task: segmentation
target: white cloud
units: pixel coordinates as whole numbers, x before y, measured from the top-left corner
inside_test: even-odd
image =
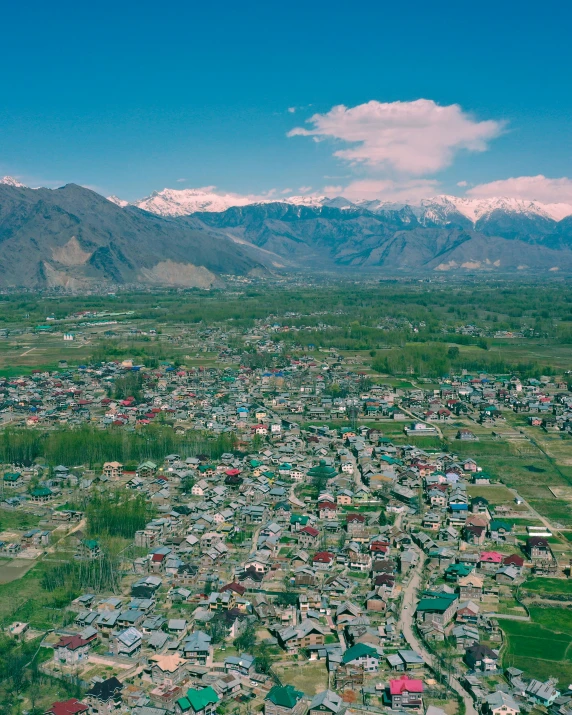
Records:
[[[507,179],[495,181],[475,186],[466,192],[469,197],[484,198],[502,196],[527,200],[536,200],[543,203],[572,203],[572,179],[567,177],[557,178],[548,178],[542,175],[532,176],[511,177]]]
[[[457,186],[462,187],[466,187],[468,186],[468,182],[466,181],[459,181],[458,183],[457,181]]]
[[[478,121],[462,110],[459,105],[440,106],[432,100],[421,99],[411,102],[382,103],[374,100],[351,108],[339,104],[324,114],[314,114],[308,121],[312,128],[296,127],[289,132],[288,136],[311,136],[317,141],[332,139],[348,143],[353,146],[335,151],[334,155],[355,164],[360,164],[379,169],[392,170],[411,176],[419,176],[434,173],[450,165],[456,152],[462,150],[482,152],[488,148],[488,142],[502,132],[504,124],[495,120]]]
[[[301,193],[307,193],[311,191],[313,187],[309,186],[302,186],[297,190]]]
[[[185,178],[180,178],[176,180],[178,183],[186,182],[188,180]]]
[[[341,195],[350,200],[363,199],[414,203],[426,198],[433,196],[438,192],[439,184],[436,180],[428,179],[417,179],[401,182],[386,180],[365,179],[354,181],[345,187],[339,186],[329,186],[324,188],[323,193],[327,196],[334,196]]]
[[[292,188],[286,188],[282,190],[279,192],[283,195],[287,194],[292,193]]]
[[[295,107],[289,107],[287,111],[290,113],[295,113],[297,108]]]

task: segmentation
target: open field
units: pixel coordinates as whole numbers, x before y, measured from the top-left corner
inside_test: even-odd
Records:
[[[0,508],[0,532],[16,529],[19,530],[27,530],[31,528],[37,527],[41,519],[41,517],[29,512],[25,512],[21,510],[7,509]]]
[[[572,611],[558,608],[531,608],[532,623],[505,620],[498,618],[506,639],[506,645],[503,651],[503,667],[519,667],[532,677],[543,679],[553,674],[558,678],[561,686],[566,686],[572,680],[572,660],[570,656],[570,646],[572,642]]]
[[[315,663],[305,662],[298,665],[293,665],[286,668],[276,667],[275,669],[283,684],[290,684],[308,695],[312,696],[326,689],[327,685],[327,671],[324,663]]]
[[[533,577],[526,581],[521,588],[540,594],[545,594],[549,596],[553,594],[564,594],[572,596],[572,580],[564,579]]]
[[[496,505],[505,504],[514,502],[514,495],[507,487],[494,485],[476,485],[474,486],[469,486],[468,491],[470,497],[483,497],[487,499],[491,505]]]
[[[0,563],[0,585],[9,583],[17,580],[21,578],[35,565],[35,561],[31,559],[21,559],[5,560],[3,559]]]

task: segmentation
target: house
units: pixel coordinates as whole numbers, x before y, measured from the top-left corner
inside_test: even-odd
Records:
[[[151,461],[146,461],[139,465],[137,472],[137,476],[143,479],[148,479],[152,478],[155,474],[157,469],[157,465]]]
[[[391,700],[391,709],[398,710],[402,708],[406,710],[422,711],[423,707],[422,695],[423,691],[423,681],[419,679],[413,679],[405,674],[397,679],[390,679],[389,684],[389,693]]]
[[[99,715],[112,715],[121,707],[121,692],[123,689],[123,684],[114,676],[103,681],[96,682],[83,698],[90,707],[90,711]]]
[[[335,557],[333,553],[325,551],[315,553],[312,561],[315,568],[321,570],[325,570],[330,569],[333,565],[335,561]]]
[[[323,645],[325,640],[325,627],[315,620],[311,618],[305,618],[299,625],[291,626],[287,626],[276,631],[277,636],[280,646],[289,652],[295,652],[302,648],[306,648],[318,645]]]
[[[134,627],[129,627],[115,636],[115,649],[118,655],[131,656],[135,654],[141,649],[143,637],[141,633]]]
[[[318,511],[320,519],[327,520],[332,520],[337,518],[337,506],[331,501],[325,500],[318,503]]]
[[[90,710],[88,705],[79,701],[75,698],[71,698],[65,701],[54,702],[45,712],[45,715],[85,715]]]
[[[186,666],[187,661],[181,657],[177,652],[173,654],[158,654],[150,657],[149,660],[151,667],[151,678],[154,683],[170,688],[175,687],[187,677],[188,673]]]
[[[176,712],[192,715],[214,715],[219,698],[218,694],[210,685],[200,690],[189,688],[185,696],[177,700],[176,705]]]
[[[51,489],[44,486],[33,488],[30,493],[30,500],[34,503],[46,503],[52,499],[53,493]]]
[[[560,695],[560,692],[554,688],[554,681],[550,680],[543,682],[533,679],[527,686],[525,690],[525,694],[531,702],[543,705],[545,707],[550,707]]]
[[[100,545],[97,540],[93,539],[82,539],[78,546],[78,557],[84,559],[95,559],[100,557],[101,553]]]
[[[212,653],[211,636],[199,630],[194,632],[185,638],[182,647],[183,655],[191,665],[199,665],[204,666],[212,659]]]
[[[116,480],[120,479],[123,475],[123,465],[118,462],[115,461],[111,462],[105,462],[103,466],[103,474],[107,479]]]
[[[536,536],[532,536],[526,539],[526,552],[531,560],[547,560],[551,561],[553,557],[552,551],[546,538]]]
[[[230,656],[225,659],[224,663],[225,671],[228,672],[234,672],[244,676],[249,676],[254,672],[255,666],[255,656],[244,653],[239,656]]]
[[[24,485],[24,480],[20,472],[6,472],[3,477],[3,482],[5,487],[10,488],[18,488]]]
[[[467,649],[465,653],[464,660],[468,667],[472,670],[483,672],[496,672],[497,668],[497,664],[499,657],[498,653],[489,648],[488,646],[480,644],[475,644]]]
[[[296,690],[292,685],[280,686],[275,684],[268,693],[265,699],[264,706],[264,711],[265,715],[301,715],[305,712],[306,706],[303,692]]]
[[[366,672],[378,672],[380,656],[377,650],[363,643],[358,643],[345,651],[342,657],[342,665],[349,666],[358,667],[362,669]]]
[[[91,642],[96,638],[97,632],[92,627],[90,630],[90,637],[85,638],[80,635],[66,636],[62,636],[58,643],[54,644],[54,660],[60,663],[64,663],[68,665],[74,665],[87,659]]]
[[[298,544],[303,548],[311,548],[316,546],[318,542],[319,538],[319,531],[313,527],[307,526],[302,529],[298,531]]]
[[[518,715],[520,712],[520,708],[514,699],[510,694],[501,691],[497,691],[490,694],[485,697],[483,710],[490,715]]]
[[[459,591],[459,598],[462,600],[472,600],[474,601],[482,599],[484,578],[476,573],[469,573],[471,574],[458,579]]]
[[[489,503],[487,499],[480,496],[478,496],[471,499],[471,512],[474,514],[485,514],[485,515],[489,513]]]
[[[326,690],[315,695],[309,706],[308,715],[322,715],[326,712],[326,715],[343,715],[346,709],[345,704],[340,696],[336,693],[330,690]]]
[[[444,594],[431,595],[422,597],[417,606],[416,612],[417,616],[425,621],[432,621],[444,626],[448,624],[452,619],[455,613],[457,601],[457,595],[442,593]]]
[[[489,533],[492,540],[499,541],[505,541],[512,531],[512,525],[505,521],[498,519],[492,519],[489,525]]]

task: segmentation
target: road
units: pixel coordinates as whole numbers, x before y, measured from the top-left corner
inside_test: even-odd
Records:
[[[428,667],[435,671],[434,656],[429,653],[422,641],[417,638],[413,626],[413,621],[417,599],[417,591],[421,582],[421,575],[425,561],[425,555],[417,548],[413,546],[419,557],[419,561],[413,570],[409,582],[404,590],[399,626],[408,644],[421,656]],[[451,675],[449,681],[450,687],[464,700],[467,715],[477,715],[472,698],[468,692],[461,684],[457,678]]]
[[[404,407],[400,403],[399,409],[411,417],[416,421],[427,425],[435,429],[440,439],[444,439],[444,437],[441,429],[436,422],[426,420],[417,416],[417,415],[410,410]]]

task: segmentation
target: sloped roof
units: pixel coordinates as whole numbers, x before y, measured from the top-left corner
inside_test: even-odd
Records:
[[[302,699],[304,695],[301,691],[296,690],[292,685],[287,685],[285,686],[275,686],[271,689],[266,697],[267,700],[269,700],[277,706],[292,709],[294,708],[298,701]]]

